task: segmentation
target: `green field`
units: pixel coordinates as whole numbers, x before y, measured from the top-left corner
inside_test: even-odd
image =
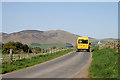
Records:
[[[118,78],[118,52],[116,52],[117,50],[116,49],[106,48],[99,50],[97,46],[94,50],[94,52],[92,54],[92,62],[89,69],[89,77],[92,78]]]
[[[69,50],[65,50],[50,54],[43,55],[39,55],[31,58],[29,59],[23,59],[18,61],[8,62],[2,63],[2,72],[3,74],[6,73],[21,69],[29,67],[34,65],[39,64],[46,61],[53,59],[68,53],[72,51],[75,51],[75,49],[67,49]]]
[[[31,47],[39,47],[45,49],[50,48],[55,46],[56,47],[64,47],[69,46],[69,44],[57,43],[52,43],[50,44],[46,44],[34,45],[29,44],[28,46]]]
[[[99,42],[97,41],[94,41],[90,43],[94,44],[97,44]],[[99,41],[103,44],[107,42],[108,41]]]

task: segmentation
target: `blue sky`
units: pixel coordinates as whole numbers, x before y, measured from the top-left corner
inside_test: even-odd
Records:
[[[106,38],[117,38],[118,36],[118,3],[116,2],[7,2],[5,3],[6,2],[2,3],[2,31],[6,33],[19,32],[17,31],[26,30],[39,30],[43,31],[50,30],[54,30],[58,29],[63,30],[79,35],[83,36],[87,36],[99,39]]]

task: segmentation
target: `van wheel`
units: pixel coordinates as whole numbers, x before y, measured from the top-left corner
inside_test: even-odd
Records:
[[[77,53],[78,52],[81,50],[77,49]]]
[[[90,49],[87,49],[87,52],[90,52]]]

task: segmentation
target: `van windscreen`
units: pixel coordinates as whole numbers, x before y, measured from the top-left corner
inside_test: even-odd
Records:
[[[88,40],[79,39],[78,42],[80,44],[88,44]]]

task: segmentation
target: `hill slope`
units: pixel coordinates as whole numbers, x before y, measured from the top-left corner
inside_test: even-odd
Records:
[[[16,41],[14,42],[18,41],[26,44],[37,43],[43,44],[56,43],[70,43],[74,45],[76,44],[76,42],[78,35],[73,34],[65,31],[59,30],[55,30],[45,31],[31,30],[25,30],[23,31],[17,32],[9,34],[5,34],[7,33],[2,34],[2,41],[5,43],[9,41]],[[90,38],[91,42],[92,41],[96,39]]]

